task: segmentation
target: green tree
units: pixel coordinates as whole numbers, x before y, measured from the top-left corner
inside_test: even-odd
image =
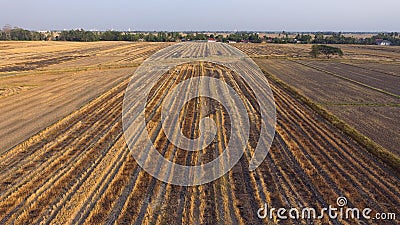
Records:
[[[340,48],[324,45],[313,45],[311,50],[310,55],[315,58],[317,58],[320,54],[324,54],[327,58],[329,58],[333,55],[336,55],[343,56],[343,53],[341,49]]]

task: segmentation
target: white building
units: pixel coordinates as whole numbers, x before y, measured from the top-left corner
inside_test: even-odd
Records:
[[[391,42],[386,40],[383,40],[377,43],[377,44],[381,46],[390,46],[391,44]]]

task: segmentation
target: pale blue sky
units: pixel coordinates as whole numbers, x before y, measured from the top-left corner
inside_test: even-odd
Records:
[[[43,0],[39,1],[29,0],[0,0],[0,26],[8,24],[34,30],[63,29],[78,28],[104,30],[110,29],[121,30],[170,30],[174,31],[207,30],[224,30],[228,31],[239,30],[272,31],[400,31],[400,0],[273,0],[203,0],[199,1],[181,0],[117,0],[111,1],[77,0]]]

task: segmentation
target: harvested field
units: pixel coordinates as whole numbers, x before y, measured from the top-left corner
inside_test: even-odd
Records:
[[[344,58],[351,58],[361,60],[374,60],[379,59],[380,61],[393,62],[393,61],[398,62],[400,61],[400,47],[398,46],[373,46],[351,45],[339,45],[339,47],[343,49],[347,56],[347,57]]]
[[[255,60],[261,68],[275,75],[280,79],[299,90],[303,94],[320,104],[342,104],[346,103],[351,104],[400,104],[400,99],[394,96],[383,93],[347,80],[323,71],[307,66],[309,61],[303,62],[305,60],[298,61],[271,59],[255,59]],[[333,62],[331,67],[339,66],[342,64]]]
[[[344,64],[338,64],[337,62],[321,61],[317,61],[298,61],[306,66],[310,66],[316,69],[323,70],[327,71],[345,79],[347,79],[373,88],[378,89],[385,93],[400,97],[400,90],[399,86],[400,82],[400,76],[390,75],[383,72],[373,71],[350,65]],[[381,66],[384,67],[384,65]]]
[[[261,57],[265,56],[275,58],[280,58],[291,57],[295,58],[304,57],[308,57],[309,55],[308,50],[309,52],[310,45],[306,45],[280,44],[281,45],[273,44],[257,44],[247,43],[245,44],[241,43],[236,44],[231,44],[242,51],[251,57]]]
[[[284,58],[256,57],[255,60],[262,69],[293,87],[303,95],[336,115],[343,120],[380,145],[398,155],[398,147],[400,143],[400,133],[398,129],[391,129],[400,126],[399,120],[395,120],[393,116],[397,114],[400,104],[399,73],[397,60],[399,48],[395,47],[386,48],[375,46],[346,46],[342,48],[346,55],[342,58],[318,60],[307,58],[294,58],[288,55]],[[359,58],[360,55],[368,56],[368,58]],[[351,50],[350,54],[346,53],[347,49]],[[388,60],[382,60],[383,55]],[[366,112],[371,112],[371,115],[366,115]],[[247,48],[244,44],[243,49]],[[370,55],[371,51],[375,54]]]
[[[215,224],[265,224],[278,222],[277,217],[262,220],[257,217],[257,210],[266,203],[273,207],[314,207],[318,210],[329,205],[336,206],[336,199],[341,196],[348,197],[348,206],[361,208],[368,207],[372,209],[372,215],[377,212],[393,212],[399,215],[400,195],[400,180],[397,172],[390,168],[312,110],[280,84],[270,80],[277,107],[277,133],[268,156],[259,168],[251,173],[248,169],[252,146],[251,140],[247,150],[240,161],[228,174],[209,184],[191,187],[181,187],[160,182],[148,174],[138,166],[128,150],[122,132],[122,104],[125,90],[130,80],[124,69],[111,69],[65,74],[51,82],[42,74],[43,83],[54,85],[35,94],[30,90],[23,90],[18,94],[0,98],[0,102],[17,98],[26,99],[22,94],[31,95],[32,103],[22,102],[8,111],[12,112],[27,104],[18,114],[40,110],[35,104],[35,98],[46,98],[52,91],[66,97],[52,103],[56,106],[64,105],[64,100],[83,93],[78,88],[68,97],[68,91],[80,83],[80,78],[97,84],[104,80],[97,88],[102,87],[106,92],[67,116],[59,114],[57,118],[63,118],[10,150],[0,152],[0,224]],[[209,161],[221,152],[229,139],[229,117],[219,104],[207,98],[199,98],[186,104],[181,114],[181,127],[187,137],[197,136],[199,120],[206,114],[218,124],[216,141],[200,152],[188,152],[174,148],[166,139],[159,127],[159,104],[170,90],[181,81],[195,76],[208,76],[221,79],[230,84],[244,101],[250,116],[250,123],[257,127],[258,121],[257,105],[250,90],[242,82],[234,72],[212,63],[198,62],[178,66],[165,75],[149,101],[148,108],[148,128],[154,136],[155,147],[172,161],[183,164],[195,164]],[[362,221],[335,219],[329,221],[327,217],[323,220],[281,220],[279,224],[396,224],[397,221]],[[359,88],[370,95],[359,100],[376,101],[383,95],[389,99],[394,98],[378,92],[376,97],[367,89]],[[270,68],[266,61],[257,61],[265,69]],[[24,76],[24,82],[38,78],[32,74],[32,78]],[[126,57],[135,57],[133,47]],[[141,82],[142,77],[132,77],[134,81]],[[85,91],[90,82],[81,86]],[[196,54],[182,50],[181,54]],[[222,91],[205,86],[211,91]],[[98,72],[105,72],[103,76],[97,76]],[[104,79],[110,71],[109,79]],[[299,64],[288,61],[291,65]],[[257,136],[257,128],[253,133]]]
[[[359,61],[353,60],[355,61],[342,62],[348,65],[350,65],[366,70],[383,73],[390,75],[400,76],[400,63],[389,62],[369,61]]]
[[[308,58],[311,48],[311,44],[268,44],[239,43],[235,44],[231,44],[241,50],[250,56],[256,58],[262,57],[275,58],[290,58],[294,59],[299,58]],[[373,46],[351,45],[336,45],[343,50],[344,56],[340,59],[343,60],[372,61],[378,61],[382,63],[398,63],[400,60],[400,55],[399,57],[400,50],[400,46]]]
[[[142,60],[168,44],[130,43],[90,43],[86,45],[82,43],[36,42],[2,42],[7,48],[0,48],[0,57],[6,59],[1,61],[0,70],[7,71],[0,74],[0,135],[1,139],[0,152],[5,151],[79,108],[94,98],[118,84],[129,77]],[[38,63],[57,57],[74,57],[77,55],[86,57],[81,57],[65,62],[58,61],[47,64]],[[126,64],[115,61],[117,60],[127,60]],[[21,65],[23,69],[15,69],[15,65]],[[111,53],[114,57],[106,57]]]
[[[261,219],[257,217],[257,210],[266,203],[271,207],[314,207],[318,211],[329,205],[336,206],[336,199],[341,196],[347,197],[349,207],[372,208],[371,216],[378,212],[400,213],[400,183],[399,172],[385,164],[310,108],[274,79],[269,79],[276,103],[277,111],[276,135],[270,152],[259,168],[252,172],[248,170],[254,144],[251,137],[244,155],[236,166],[220,179],[204,185],[189,187],[175,186],[158,181],[140,168],[132,156],[125,142],[122,125],[122,107],[125,90],[130,81],[146,84],[146,77],[136,77],[132,73],[136,66],[124,68],[98,68],[85,71],[61,72],[59,65],[51,65],[40,71],[34,70],[28,75],[7,76],[0,78],[1,84],[17,87],[32,85],[31,89],[16,89],[14,94],[0,97],[1,110],[7,108],[1,126],[11,130],[0,134],[1,140],[6,140],[7,133],[17,134],[23,130],[18,125],[27,127],[41,124],[31,131],[42,130],[35,135],[26,133],[29,138],[14,147],[0,152],[0,224],[245,224],[385,224],[396,224],[397,220],[354,220],[336,219],[280,220],[275,216],[271,219]],[[199,133],[199,120],[206,115],[217,123],[217,132],[215,141],[200,152],[189,152],[175,148],[166,138],[160,126],[160,106],[167,93],[181,81],[198,76],[207,76],[220,79],[231,85],[244,103],[250,119],[252,137],[257,137],[259,119],[258,106],[253,94],[235,72],[217,64],[206,62],[181,64],[165,74],[154,89],[147,106],[147,128],[158,151],[170,160],[179,164],[193,165],[208,162],[221,153],[230,138],[230,117],[217,101],[202,97],[188,102],[180,113],[179,127],[187,137],[196,137]],[[257,63],[265,70],[274,70],[273,74],[302,91],[305,96],[317,89],[318,85],[312,78],[335,80],[345,93],[341,94],[336,89],[337,99],[329,99],[328,93],[323,101],[356,103],[365,104],[369,102],[399,104],[395,97],[354,84],[291,61],[258,59]],[[209,51],[222,52],[228,49],[199,47],[192,49],[180,49],[180,54],[197,55]],[[296,79],[290,78],[297,75],[292,68],[298,67],[313,74],[301,82],[292,84]],[[126,57],[135,61],[136,43],[130,49],[122,42],[114,54],[120,51],[126,51]],[[64,62],[71,68],[92,66],[93,61],[75,61]],[[210,85],[201,87],[219,93],[225,93],[221,89]],[[376,116],[366,113],[376,119],[387,116],[396,120],[396,115],[383,114]],[[315,83],[314,89],[307,90],[303,83]],[[342,116],[353,116],[352,111]],[[323,91],[331,91],[327,85]]]
[[[127,64],[139,63],[158,50],[170,44],[144,43],[114,42],[93,42],[89,43],[69,42],[65,43],[55,42],[1,42],[4,48],[0,48],[0,57],[5,60],[0,61],[0,76],[9,75],[15,75],[13,72],[26,71],[37,69],[43,71],[58,69],[79,69],[103,65],[104,66],[114,66],[119,65],[120,67]]]
[[[399,122],[400,120],[400,106],[377,106],[369,105],[371,106],[355,105],[326,105],[325,107],[336,115],[348,122],[351,126],[355,127],[359,130],[365,132],[366,137],[374,137],[377,143],[379,143],[384,147],[391,150],[398,155],[400,155],[399,143],[396,139],[400,132]]]

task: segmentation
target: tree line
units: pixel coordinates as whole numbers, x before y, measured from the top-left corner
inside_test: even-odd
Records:
[[[136,41],[159,42],[197,41],[204,41],[210,39],[214,39],[220,42],[244,42],[259,43],[264,42],[282,44],[288,43],[309,44],[352,44],[373,45],[380,41],[385,40],[390,41],[392,45],[400,45],[400,38],[399,33],[395,32],[389,33],[380,33],[370,37],[362,38],[348,37],[339,32],[337,33],[333,32],[309,34],[300,33],[296,34],[284,32],[278,34],[279,36],[272,37],[265,35],[261,37],[259,33],[251,32],[237,32],[224,35],[218,34],[210,34],[199,32],[187,32],[183,33],[173,32],[134,32],[112,31],[87,31],[82,29],[70,30],[58,32],[43,32],[31,31],[15,27],[5,26],[0,32],[0,40],[31,41],[47,40],[62,41],[95,42],[93,41]]]
[[[35,41],[46,40],[46,35],[43,34],[39,32],[33,31],[31,31],[15,27],[16,28],[11,28],[11,26],[7,25],[3,27],[3,28],[0,32],[0,40],[4,40],[23,41]]]
[[[230,34],[227,36],[210,34],[208,35],[204,33],[198,32],[182,33],[174,32],[140,33],[113,31],[96,32],[86,31],[81,29],[79,30],[62,31],[59,36],[55,37],[54,40],[69,41],[136,41],[159,42],[167,42],[190,41],[205,41],[209,39],[214,39],[220,42],[237,41],[235,42],[247,41],[261,44],[262,40],[257,33],[240,33]]]

